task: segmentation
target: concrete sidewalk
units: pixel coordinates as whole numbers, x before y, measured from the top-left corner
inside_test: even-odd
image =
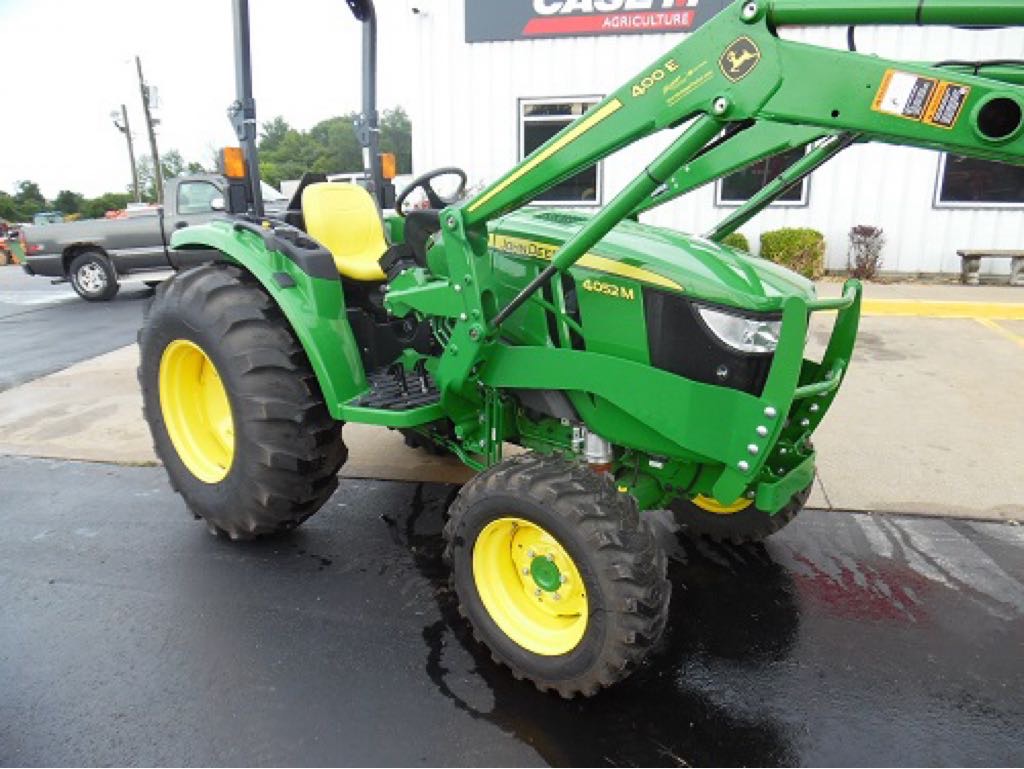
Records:
[[[1015,318],[1024,308],[1024,290],[989,287],[870,285],[866,301],[874,302],[863,321],[857,354],[840,397],[814,439],[819,452],[819,478],[810,505],[823,508],[1024,520],[1024,404],[1019,393],[1024,378],[1024,311],[1016,321],[991,318]],[[136,349],[128,347],[0,394],[0,453],[133,464],[155,462],[135,380]],[[359,425],[346,425],[344,435],[352,455],[342,475],[386,479],[460,482],[470,475],[460,464],[406,449],[396,432]],[[932,302],[982,304],[986,308],[981,318],[925,317]],[[833,315],[815,315],[810,342],[811,355],[824,348]],[[907,317],[906,303],[919,301],[917,317]],[[840,284],[824,284],[821,293],[839,292]]]

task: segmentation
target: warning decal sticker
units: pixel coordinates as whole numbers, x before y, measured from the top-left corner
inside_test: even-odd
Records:
[[[971,88],[967,86],[949,82],[940,82],[935,95],[925,114],[925,122],[942,128],[951,129],[955,126]]]
[[[873,110],[917,121],[923,120],[938,85],[937,80],[902,71],[887,70],[873,104]]]

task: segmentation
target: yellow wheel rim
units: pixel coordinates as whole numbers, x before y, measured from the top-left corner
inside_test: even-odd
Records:
[[[537,655],[554,656],[570,653],[580,642],[588,625],[588,603],[585,586],[575,563],[557,539],[540,526],[524,519],[508,517],[494,520],[481,531],[473,547],[472,564],[475,585],[484,607],[497,626],[515,643]]]
[[[159,391],[162,416],[172,443],[180,459],[190,472],[203,482],[210,484],[218,483],[226,477],[231,467],[234,454],[234,425],[229,401],[217,369],[207,354],[193,342],[180,339],[170,343],[162,354],[159,370]]]
[[[693,504],[705,511],[718,515],[732,515],[748,508],[753,502],[751,499],[741,498],[729,505],[723,505],[713,498],[702,495],[698,495],[692,499]]]

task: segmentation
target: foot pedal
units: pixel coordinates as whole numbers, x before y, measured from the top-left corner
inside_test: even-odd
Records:
[[[352,403],[357,407],[381,409],[396,411],[408,410],[436,403],[440,400],[440,394],[431,376],[422,367],[417,366],[415,371],[407,372],[402,366],[391,366],[369,374],[370,391]]]

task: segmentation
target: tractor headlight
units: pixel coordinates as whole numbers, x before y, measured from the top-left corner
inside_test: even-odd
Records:
[[[698,307],[700,317],[719,340],[731,348],[740,352],[760,354],[773,353],[777,347],[782,325],[781,320],[775,320],[758,317],[734,314],[706,307]]]

